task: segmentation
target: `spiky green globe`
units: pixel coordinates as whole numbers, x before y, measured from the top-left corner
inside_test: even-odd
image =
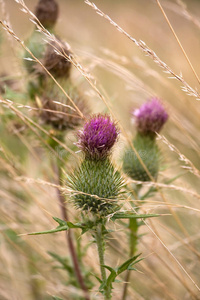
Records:
[[[108,159],[99,161],[89,160],[85,159],[80,166],[70,178],[70,185],[74,192],[73,198],[75,202],[76,206],[86,211],[90,211],[96,214],[107,215],[119,209],[116,201],[121,193],[122,183],[122,179],[119,172],[115,170],[113,166]]]
[[[152,181],[152,177],[155,181],[157,178],[159,167],[159,150],[157,146],[155,141],[151,137],[138,134],[137,133],[136,137],[133,142],[133,145],[147,169],[151,175],[151,178],[144,168],[136,154],[131,147],[125,151],[125,153],[123,159],[123,169],[126,174],[130,177],[135,180],[142,181]]]

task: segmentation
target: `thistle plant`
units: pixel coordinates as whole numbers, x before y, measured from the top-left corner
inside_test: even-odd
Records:
[[[117,139],[119,132],[115,122],[112,121],[108,115],[102,115],[101,114],[92,116],[85,124],[82,130],[78,132],[79,140],[77,144],[84,154],[84,158],[79,168],[76,170],[71,178],[71,186],[77,193],[74,197],[75,204],[83,210],[94,213],[97,216],[101,217],[112,213],[119,208],[116,202],[117,199],[120,195],[122,183],[122,179],[118,171],[115,170],[110,160],[110,153]]]
[[[104,238],[106,231],[106,220],[105,216],[114,212],[120,208],[116,203],[117,198],[120,196],[122,184],[122,179],[118,171],[116,171],[109,158],[111,150],[117,139],[119,132],[115,122],[112,121],[108,115],[99,115],[101,114],[92,116],[85,124],[82,131],[79,131],[78,136],[79,138],[78,145],[84,154],[84,158],[80,166],[70,178],[70,186],[74,191],[75,195],[73,197],[76,206],[86,213],[86,217],[88,213],[92,214],[91,218],[94,222],[93,227],[93,232],[97,245],[101,272],[102,292],[104,293],[105,299],[111,299],[111,291],[110,286],[106,286],[106,274],[104,258],[105,243]],[[89,218],[86,218],[86,222],[88,222]]]
[[[123,166],[124,172],[134,180],[143,181],[156,180],[158,174],[159,166],[159,151],[158,147],[156,143],[156,133],[161,132],[160,131],[167,120],[168,119],[168,115],[165,110],[161,103],[158,99],[154,98],[148,102],[144,104],[138,109],[134,110],[133,117],[135,121],[137,133],[133,140],[133,147],[129,147],[125,152],[123,160]]]
[[[0,24],[6,31],[0,30],[1,77],[0,82],[0,129],[1,133],[0,154],[1,165],[0,246],[1,256],[0,299],[74,300],[111,299],[197,299],[200,289],[198,257],[200,256],[198,228],[199,224],[199,140],[198,136],[199,120],[198,101],[200,97],[194,75],[198,81],[198,63],[192,65],[198,56],[199,21],[191,11],[197,11],[198,1],[190,0],[190,8],[181,0],[174,1],[173,6],[162,7],[162,1],[145,1],[145,10],[142,1],[108,1],[104,13],[92,1],[24,0],[2,1],[0,3],[1,17]],[[133,98],[142,99],[153,90],[165,98],[173,115],[167,130],[167,139],[161,134],[168,115],[161,101],[154,97],[133,112],[131,117],[135,124],[132,128],[131,142],[124,151],[118,148],[119,130],[127,120],[126,110]],[[34,23],[34,29],[26,44],[22,39],[26,29],[23,22],[23,11]],[[88,116],[86,97],[90,98],[91,111],[108,111],[113,107],[112,116],[100,114]],[[156,215],[146,215],[146,211],[167,214],[157,222],[147,222],[143,219]],[[57,35],[58,31],[72,44],[76,55]],[[18,46],[26,50],[24,64],[19,61]],[[165,20],[173,31],[178,45],[164,25]],[[140,264],[136,265],[140,251],[147,258]],[[40,236],[33,238],[27,237],[27,232],[38,231]],[[84,91],[84,95],[75,81],[80,75]],[[186,27],[185,35],[178,40],[180,32],[175,30]],[[153,35],[153,48],[148,47],[150,30]],[[164,171],[161,144],[165,150],[165,166],[168,170]],[[35,4],[35,17],[27,6]],[[123,158],[123,170],[116,167]],[[175,184],[171,184],[178,176],[185,174]],[[179,55],[176,46],[180,47],[184,55]],[[91,8],[99,14],[96,18],[92,14]],[[137,21],[137,26],[132,27],[132,18]],[[163,30],[161,35],[158,31],[158,22]],[[171,77],[162,76],[162,71],[167,72]],[[189,49],[188,56],[184,50],[184,44]],[[124,20],[118,25],[116,21],[120,17]],[[63,9],[59,11],[58,5],[61,1]],[[113,121],[114,114],[121,123]],[[112,16],[107,14],[112,5]],[[56,23],[60,14],[62,22]],[[124,42],[119,43],[120,34]],[[114,147],[118,150],[113,157]],[[161,132],[158,142],[156,135]],[[140,23],[141,12],[144,17]],[[169,78],[177,79],[176,83]],[[52,234],[45,237],[41,234]],[[105,39],[105,31],[109,45]],[[33,53],[32,57],[27,48]]]
[[[28,42],[28,47],[34,56],[42,62],[40,66],[36,61],[32,60],[28,52],[25,53],[25,66],[29,77],[29,81],[27,89],[31,100],[33,100],[38,109],[39,113],[36,114],[36,118],[45,128],[51,132],[51,136],[56,137],[57,141],[50,138],[47,139],[47,146],[51,148],[55,152],[60,142],[64,142],[67,130],[73,129],[81,124],[82,120],[77,111],[78,110],[85,114],[87,110],[87,106],[85,101],[77,88],[72,82],[70,76],[72,63],[67,58],[71,53],[67,44],[62,41],[57,37],[57,42],[54,41],[49,44],[44,41],[44,36],[42,32],[34,31]],[[73,235],[71,229],[66,235],[70,255],[72,263],[72,267],[67,268],[72,283],[77,283],[74,285],[82,290],[84,299],[89,299],[88,295],[87,286],[85,282],[87,278],[83,278],[81,267]],[[56,1],[52,0],[40,0],[36,6],[35,13],[38,23],[46,28],[49,32],[54,33],[54,29],[58,16],[58,5]],[[67,157],[63,158],[51,156],[51,165],[55,175],[57,185],[63,187],[63,173],[62,175],[63,162],[67,163]],[[69,222],[69,215],[65,197],[58,188],[57,193],[62,216],[63,220]],[[51,73],[57,84],[47,74],[46,70]],[[58,253],[51,257],[58,258]],[[63,260],[60,257],[60,262]]]
[[[113,221],[117,219],[140,218],[142,217],[131,213],[127,214],[123,212],[117,212],[121,209],[117,202],[122,195],[122,192],[124,183],[119,171],[116,171],[110,159],[110,155],[113,147],[117,140],[119,134],[119,130],[115,122],[107,115],[98,114],[91,116],[89,120],[84,125],[82,130],[78,132],[79,140],[77,144],[83,153],[84,157],[78,169],[69,177],[69,185],[73,191],[72,197],[75,204],[82,212],[83,219],[86,227],[84,230],[91,230],[97,246],[101,273],[101,277],[99,280],[101,284],[99,290],[104,296],[105,299],[111,299],[112,295],[112,283],[115,281],[116,277],[126,270],[131,269],[133,264],[137,263],[137,255],[130,258],[117,268],[113,268],[105,265],[104,255],[105,247],[105,236],[109,233],[106,228],[107,218],[108,214]],[[106,269],[110,270],[110,274],[107,278]]]
[[[147,103],[143,104],[140,108],[133,111],[132,116],[135,122],[137,132],[132,142],[132,147],[130,147],[125,151],[123,159],[123,170],[132,180],[139,181],[139,185],[134,186],[132,185],[130,192],[132,198],[144,200],[154,192],[155,192],[155,188],[150,188],[148,192],[140,196],[139,192],[142,188],[142,182],[149,181],[156,181],[159,172],[160,152],[156,142],[156,133],[159,133],[168,118],[168,115],[160,100],[156,98],[152,98]],[[138,234],[138,230],[142,223],[136,220],[130,220],[129,224],[130,234],[129,238],[130,250],[129,249],[130,257],[134,255],[137,250],[137,245],[139,236]],[[125,282],[122,299],[125,300],[127,292],[127,286],[131,272],[127,272],[125,279]],[[132,206],[137,214],[138,208],[132,202]]]
[[[57,2],[54,0],[39,0],[34,13],[39,23],[52,33],[54,33],[54,29],[59,13],[59,8]],[[42,58],[43,55],[46,48],[47,44],[44,40],[44,38],[43,34],[39,31],[34,30],[32,34],[26,43],[29,49],[38,59]],[[29,52],[25,52],[24,55],[25,60],[24,61],[24,65],[26,69],[29,74],[35,72],[35,68],[37,64],[32,58],[32,57]]]
[[[79,166],[72,174],[67,177],[67,187],[71,189],[71,197],[74,204],[81,213],[82,221],[78,223],[74,223],[56,218],[53,219],[60,225],[55,229],[43,232],[33,233],[34,234],[42,234],[53,233],[65,230],[80,228],[83,234],[87,232],[91,233],[97,246],[100,268],[101,277],[95,276],[100,283],[99,291],[103,294],[105,300],[108,300],[112,298],[113,283],[120,274],[127,270],[135,270],[134,265],[141,260],[137,255],[130,257],[118,267],[106,266],[104,257],[106,244],[105,239],[109,232],[107,228],[108,219],[114,221],[121,219],[128,219],[133,220],[158,216],[156,215],[139,215],[131,211],[127,212],[123,211],[117,201],[122,200],[124,182],[120,172],[116,170],[111,160],[111,155],[112,149],[117,140],[119,133],[118,125],[111,119],[109,115],[97,114],[90,117],[85,123],[82,130],[79,130],[77,134],[78,138],[77,146],[80,148],[83,154],[83,158]],[[108,269],[111,275],[107,276],[106,270]]]

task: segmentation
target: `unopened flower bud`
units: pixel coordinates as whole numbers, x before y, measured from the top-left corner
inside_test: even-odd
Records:
[[[46,88],[44,88],[44,91],[40,98],[39,98],[41,102],[39,106],[43,109],[41,112],[40,117],[43,122],[52,126],[56,129],[61,130],[72,129],[77,126],[81,124],[83,120],[79,115],[73,105],[64,93],[60,90],[58,86],[53,83],[50,78],[46,83]],[[59,82],[63,87],[70,98],[84,115],[87,115],[88,111],[89,110],[85,100],[80,93],[77,88],[73,86],[71,82],[68,79],[67,81],[63,79],[64,80]]]
[[[91,160],[85,159],[80,166],[71,177],[70,182],[70,187],[74,190],[74,194],[73,198],[76,206],[81,209],[92,212],[96,214],[107,215],[119,209],[119,206],[116,201],[121,193],[120,191],[122,187],[122,179],[119,172],[114,169],[114,168],[108,159],[103,160]]]
[[[130,177],[135,180],[142,181],[152,181],[152,177],[155,181],[157,178],[159,167],[159,150],[155,142],[151,137],[147,136],[141,136],[139,133],[135,138],[133,142],[133,146],[137,152],[137,155],[132,148],[133,147],[129,147],[125,152],[123,159],[123,169],[126,174]],[[143,165],[145,165],[145,169]],[[137,157],[139,156],[140,158]],[[147,169],[148,171],[145,170]]]
[[[137,130],[140,133],[144,135],[149,135],[153,137],[155,137],[155,132],[159,132],[167,120],[168,119],[168,115],[160,101],[156,98],[152,98],[151,101],[148,102],[144,104],[138,109],[137,109],[133,112],[133,116],[136,122]]]
[[[158,175],[159,167],[160,155],[159,150],[156,143],[156,133],[161,132],[160,131],[167,120],[168,119],[168,115],[160,101],[156,98],[152,98],[150,101],[144,104],[138,109],[136,109],[133,113],[134,118],[136,123],[137,134],[133,140],[133,147],[130,147],[126,150],[123,159],[123,169],[126,174],[130,177],[135,180],[142,181],[149,181],[156,180]],[[133,148],[136,150],[134,152]]]
[[[117,139],[119,132],[115,122],[112,121],[108,115],[104,115],[98,114],[91,117],[84,125],[83,130],[79,131],[78,135],[79,139],[78,145],[84,153],[87,158],[96,160],[100,160],[104,159],[109,156],[111,149],[115,143]]]
[[[65,43],[64,44],[61,40],[57,39],[58,43],[55,42],[55,41],[50,44],[48,44],[45,52],[43,60],[43,64],[48,71],[55,77],[57,78],[62,77],[68,78],[70,73],[71,66],[71,62],[67,59],[71,54],[71,53]]]
[[[57,20],[59,11],[59,8],[57,2],[54,0],[40,0],[37,5],[35,10],[35,14],[38,19],[43,26],[48,29],[48,28],[52,28],[55,24]]]

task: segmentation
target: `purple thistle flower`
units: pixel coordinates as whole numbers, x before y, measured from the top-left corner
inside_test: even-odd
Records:
[[[115,122],[112,121],[108,115],[97,114],[99,115],[94,115],[84,124],[83,130],[79,131],[78,135],[79,139],[78,145],[84,152],[87,158],[97,160],[105,159],[109,154],[111,149],[116,141],[117,137],[119,133],[118,129],[116,126]]]
[[[155,136],[155,132],[159,132],[167,120],[168,119],[168,115],[159,99],[153,97],[150,101],[144,104],[138,109],[136,109],[133,113],[133,115],[136,121],[136,124],[138,132],[145,135],[151,135]]]

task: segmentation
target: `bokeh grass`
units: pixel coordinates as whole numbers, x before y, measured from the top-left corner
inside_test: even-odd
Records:
[[[60,36],[69,43],[79,62],[96,81],[96,85],[108,104],[107,105],[77,69],[73,67],[73,78],[90,104],[92,112],[109,111],[109,107],[122,128],[121,137],[115,149],[114,156],[115,163],[120,167],[124,148],[127,143],[127,135],[131,138],[135,133],[134,125],[130,121],[130,110],[138,106],[152,96],[157,96],[162,99],[170,115],[169,120],[162,133],[167,139],[167,144],[162,136],[158,141],[163,154],[163,167],[159,175],[158,183],[183,173],[174,183],[166,187],[161,187],[159,192],[142,206],[141,210],[148,213],[161,213],[167,215],[147,222],[141,229],[142,237],[137,249],[146,258],[138,266],[138,272],[132,272],[129,289],[129,299],[199,299],[200,283],[199,270],[200,244],[199,225],[200,201],[199,173],[194,170],[200,170],[200,141],[199,128],[200,102],[182,90],[182,84],[163,71],[151,58],[146,56],[136,45],[81,0],[72,1],[60,0],[60,17],[56,29]],[[66,299],[80,299],[79,291],[67,283],[69,279],[64,271],[59,269],[48,252],[56,252],[63,256],[69,256],[65,238],[63,233],[47,236],[33,237],[21,234],[48,229],[56,226],[51,216],[60,216],[55,187],[51,186],[55,180],[49,161],[53,155],[36,135],[17,130],[12,121],[7,121],[6,116],[11,110],[1,104],[1,155],[0,224],[1,228],[0,245],[0,299],[39,300],[52,299],[52,295],[57,295]],[[113,1],[95,1],[96,5],[135,39],[144,41],[176,74],[182,74],[185,81],[193,88],[199,90],[199,84],[155,1],[146,0],[136,1]],[[200,74],[199,55],[200,46],[199,41],[200,22],[197,13],[200,8],[200,1],[186,1],[177,1],[161,1],[169,19],[197,74]],[[1,28],[1,54],[0,58],[1,72],[6,73],[13,79],[17,80],[21,95],[16,98],[11,94],[8,100],[29,105],[29,99],[23,99],[27,80],[21,60],[23,49],[16,41]],[[13,28],[20,40],[26,40],[34,28],[27,15],[20,11],[20,6],[13,0],[5,0],[5,11],[1,11],[1,21],[8,17]],[[121,226],[117,223],[106,250],[111,264],[119,264],[128,254],[126,234],[121,231]],[[89,268],[98,273],[98,262],[95,245],[91,244],[83,261]],[[66,135],[66,145],[73,148],[76,137],[74,131]],[[119,283],[114,292],[113,299],[121,299],[122,283]],[[97,292],[97,281],[93,278],[94,286],[92,290],[92,299],[102,299]],[[69,201],[71,219],[77,220],[80,216]],[[35,117],[33,111],[21,107],[17,109],[31,118]],[[68,173],[76,163],[72,156],[66,166],[65,172]],[[33,11],[36,1],[27,0],[26,4]],[[92,241],[86,234],[82,239],[83,246]],[[45,138],[44,134],[37,129],[38,134]],[[127,208],[131,208],[127,200]]]

